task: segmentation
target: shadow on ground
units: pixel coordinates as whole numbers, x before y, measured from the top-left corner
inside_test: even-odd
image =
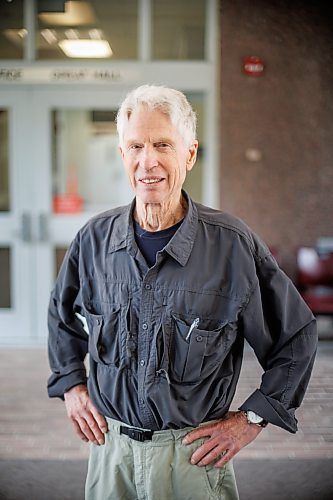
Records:
[[[331,500],[333,496],[333,460],[327,459],[313,460],[299,460],[281,459],[261,460],[257,459],[249,460],[235,460],[234,464],[241,500]],[[0,500],[84,500],[84,484],[87,466],[87,461],[33,460],[0,460]]]

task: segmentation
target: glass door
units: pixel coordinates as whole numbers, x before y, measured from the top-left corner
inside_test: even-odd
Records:
[[[28,134],[26,129],[28,93],[20,91],[1,91],[0,96],[0,341],[2,345],[23,345],[30,342],[34,332],[32,315],[34,296],[32,292],[33,288],[34,252],[34,229],[32,213],[31,194],[32,164],[27,159],[27,150]]]
[[[89,218],[98,213],[120,205],[129,203],[133,197],[123,168],[119,151],[115,120],[117,109],[126,92],[113,91],[100,89],[76,90],[66,88],[55,92],[49,89],[34,92],[32,99],[39,147],[36,151],[36,174],[42,187],[36,196],[37,204],[39,235],[39,244],[37,250],[38,267],[36,271],[37,288],[40,301],[38,305],[37,326],[40,338],[47,335],[45,314],[47,310],[49,296],[66,250],[76,233]]]

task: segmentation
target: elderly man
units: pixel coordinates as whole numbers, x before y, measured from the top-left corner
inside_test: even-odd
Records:
[[[110,210],[93,218],[79,231],[68,250],[51,297],[49,311],[49,355],[52,372],[48,385],[49,396],[64,398],[68,415],[82,440],[92,442],[86,486],[86,498],[90,500],[119,499],[180,500],[218,498],[229,500],[238,498],[231,458],[242,448],[254,440],[268,423],[296,433],[295,409],[300,405],[310,377],[317,343],[314,318],[291,282],[280,269],[266,246],[244,223],[232,216],[194,202],[182,189],[187,172],[193,168],[197,156],[196,117],[184,95],[174,89],[144,85],[130,92],[119,108],[117,120],[121,156],[135,197],[131,205]],[[240,371],[245,338],[251,345],[264,371],[260,387],[251,394],[238,411],[229,412]],[[87,352],[89,356],[89,374],[88,379],[84,363]],[[81,316],[85,317],[88,329],[84,328]]]

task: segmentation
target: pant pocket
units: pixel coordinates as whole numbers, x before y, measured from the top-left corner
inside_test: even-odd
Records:
[[[223,484],[225,474],[226,470],[225,467],[221,468],[214,468],[214,463],[208,465],[202,468],[206,476],[206,480],[207,488],[212,495],[218,495],[222,494]]]
[[[174,472],[173,481],[173,486],[175,493],[174,499],[185,500],[195,500],[225,498],[222,496],[217,496],[221,491],[223,484],[223,480],[225,469],[215,469],[213,464],[205,467],[200,467],[196,465],[192,465],[190,462],[192,455],[207,439],[199,439],[189,445],[182,445],[181,442],[177,443],[173,467]]]

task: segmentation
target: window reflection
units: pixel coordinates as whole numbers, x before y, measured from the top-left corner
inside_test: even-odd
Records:
[[[152,0],[153,24],[153,58],[163,60],[167,59],[180,60],[201,60],[205,58],[205,12],[206,0],[184,0],[180,1],[176,0]]]
[[[204,147],[204,139],[203,135],[204,123],[204,102],[202,93],[185,93],[197,116],[197,135],[199,146],[196,164],[192,170],[188,173],[184,184],[184,188],[195,201],[202,202],[203,191],[202,193],[203,180]]]
[[[24,40],[27,34],[23,24],[23,0],[16,0],[11,2],[3,1],[0,2],[0,59],[23,59],[23,54]]]
[[[9,148],[8,129],[8,111],[6,110],[0,109],[0,212],[6,211],[10,211],[9,186],[9,164],[8,153]]]
[[[0,291],[0,308],[11,308],[11,273],[10,269],[11,265],[11,258],[10,249],[5,247],[1,248],[0,246],[0,284],[1,282]]]
[[[66,59],[70,57],[91,58],[98,57],[117,59],[137,59],[137,38],[138,4],[137,0],[111,0],[71,1],[59,1],[57,12],[48,12],[51,2],[43,1],[38,1],[37,37],[36,42],[38,59]],[[101,44],[111,49],[101,55],[98,51],[94,57],[93,52],[88,56],[88,51],[93,50],[94,46]],[[66,45],[73,46],[78,50],[82,45],[82,41],[86,41],[82,49],[83,53],[76,53],[71,56],[66,49]]]
[[[63,109],[53,111],[53,185],[54,211],[58,213],[75,213],[85,210],[95,211],[113,207],[128,203],[133,197],[123,166],[118,147],[118,139],[115,122],[116,110],[83,110]]]

